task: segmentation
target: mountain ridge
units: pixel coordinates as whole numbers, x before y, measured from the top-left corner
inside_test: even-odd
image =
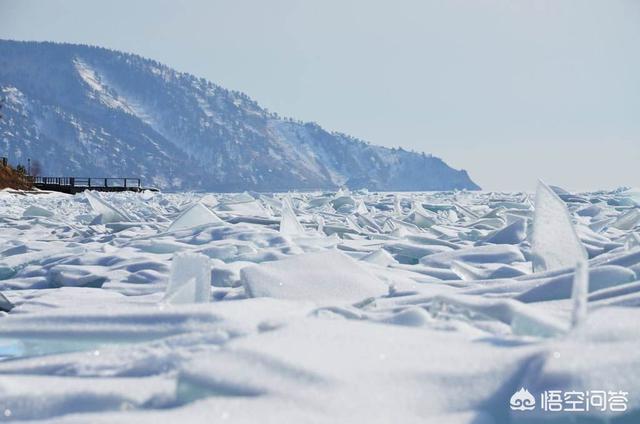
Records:
[[[0,123],[0,152],[15,162],[26,162],[27,158],[37,158],[43,163],[45,172],[53,175],[140,176],[149,184],[165,189],[181,190],[240,191],[244,190],[267,191],[331,189],[341,186],[379,190],[417,191],[463,189],[479,189],[465,171],[452,169],[441,159],[430,155],[374,145],[338,132],[328,132],[315,123],[295,121],[262,108],[246,94],[226,89],[204,79],[175,70],[152,59],[99,47],[64,43],[0,40],[0,86],[5,105]]]

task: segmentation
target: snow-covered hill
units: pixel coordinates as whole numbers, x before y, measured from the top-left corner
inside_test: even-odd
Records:
[[[155,61],[137,56],[95,47],[65,44],[6,41],[0,40],[0,87],[4,101],[0,123],[0,155],[9,157],[13,163],[26,163],[27,158],[38,159],[43,165],[45,174],[55,175],[143,177],[146,184],[168,189],[198,189],[215,191],[313,189],[327,189],[342,185],[379,190],[439,190],[479,188],[464,171],[454,170],[440,159],[429,155],[375,146],[343,134],[328,132],[316,124],[292,121],[268,112],[244,94],[227,90],[203,79],[175,71]]]

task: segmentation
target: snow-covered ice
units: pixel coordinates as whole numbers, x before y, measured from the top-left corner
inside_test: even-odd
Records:
[[[535,199],[532,194],[475,192],[383,193],[362,191],[329,193],[243,194],[154,193],[18,194],[0,192],[0,421],[75,423],[235,422],[501,423],[572,422],[640,422],[640,236],[640,212],[636,189],[576,194],[541,184]],[[544,412],[540,407],[541,394],[549,390],[626,392],[626,411]],[[534,411],[514,411],[510,406],[528,394],[538,403]]]
[[[311,301],[319,304],[346,303],[358,302],[369,297],[374,297],[386,294],[387,286],[376,276],[355,260],[336,250],[322,252],[306,253],[282,260],[249,267],[242,270],[241,276],[246,295],[250,297],[259,297],[263,296],[286,299]]]

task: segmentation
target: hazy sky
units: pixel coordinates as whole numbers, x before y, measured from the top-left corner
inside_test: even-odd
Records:
[[[267,108],[282,115],[317,122],[329,130],[342,131],[377,144],[410,148],[439,155],[454,167],[467,169],[473,179],[485,189],[532,189],[538,177],[569,189],[591,189],[629,185],[640,186],[640,0],[418,0],[414,1],[336,0],[215,0],[149,1],[145,0],[63,1],[0,0],[0,39],[47,40],[93,44],[136,53],[208,79],[227,88],[243,91]]]

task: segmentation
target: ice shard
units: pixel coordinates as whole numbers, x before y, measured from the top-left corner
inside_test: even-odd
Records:
[[[354,216],[347,216],[346,219],[347,227],[353,230],[358,233],[364,233],[366,232],[353,217]]]
[[[354,208],[356,207],[356,202],[354,198],[349,195],[343,195],[341,196],[336,196],[331,202],[333,206],[336,210],[340,209],[341,207],[348,206]]]
[[[640,188],[631,188],[622,193],[625,197],[631,200],[636,206],[640,206]]]
[[[200,203],[212,208],[218,205],[220,203],[219,202],[216,196],[212,194],[208,194],[199,199]]]
[[[476,264],[476,266],[459,261],[452,261],[450,269],[463,280],[471,281],[476,280],[488,280],[502,278],[511,278],[520,276],[525,274],[517,268],[508,265],[498,264],[490,264],[486,265]]]
[[[552,191],[558,195],[570,195],[571,193],[565,189],[561,187],[553,185],[549,185],[551,186],[548,186]]]
[[[632,233],[627,236],[625,243],[625,247],[627,250],[631,250],[640,247],[640,235],[637,234],[639,233]]]
[[[99,221],[103,224],[117,222],[122,222],[131,221],[127,214],[117,209],[90,191],[85,191],[85,195],[94,211],[100,215]]]
[[[495,232],[486,238],[484,241],[488,243],[499,244],[517,244],[523,241],[526,237],[526,231],[527,229],[526,220],[522,219],[518,219],[506,227],[505,227]]]
[[[419,260],[422,265],[439,268],[450,268],[453,261],[458,261],[470,264],[489,264],[489,263],[510,265],[515,262],[524,262],[525,258],[521,251],[517,246],[503,244],[505,245],[489,245],[469,247],[464,249],[454,250],[431,254],[423,257]]]
[[[202,254],[186,252],[173,255],[169,282],[165,294],[164,301],[173,304],[206,303],[210,302],[211,290],[211,268],[209,258]]]
[[[479,218],[477,214],[466,207],[454,201],[454,205],[459,212],[467,218],[473,220],[477,219]]]
[[[640,209],[634,209],[617,218],[615,222],[611,226],[616,228],[620,230],[627,231],[632,230],[636,225],[640,224]]]
[[[363,200],[359,199],[361,200],[358,200],[355,212],[359,214],[368,214],[369,212]]]
[[[382,232],[384,232],[382,230],[376,221],[372,217],[364,215],[360,215],[359,217],[358,215],[358,221],[361,226],[367,227],[369,231]]]
[[[401,201],[398,195],[394,195],[394,213],[397,215],[402,215],[403,213],[402,207],[401,205]]]
[[[314,219],[318,225],[317,230],[319,233],[323,233],[325,224],[325,221],[323,217],[319,215],[315,215],[314,218]]]
[[[1,292],[0,294],[0,311],[7,312],[9,312],[14,306]]]
[[[298,220],[294,212],[289,198],[285,197],[282,203],[281,220],[279,229],[280,233],[288,235],[295,235],[304,234],[305,230]]]
[[[196,202],[191,206],[184,210],[173,222],[167,230],[169,232],[197,227],[205,225],[224,223],[218,216],[200,202]]]
[[[436,224],[436,219],[437,215],[432,212],[425,210],[419,202],[414,200],[412,203],[412,209],[409,214],[404,220],[421,228],[427,228],[432,226]]]
[[[23,213],[23,217],[53,217],[54,213],[51,211],[42,207],[35,205],[30,205]]]
[[[616,218],[604,218],[604,219],[593,222],[588,225],[589,228],[593,231],[597,233],[603,230],[616,220],[614,219]]]
[[[574,276],[572,291],[572,299],[573,303],[572,316],[572,327],[575,327],[581,323],[586,319],[589,288],[589,278],[588,263],[586,260],[582,260],[577,263]]]
[[[360,260],[366,262],[372,263],[380,266],[387,267],[393,265],[397,265],[398,262],[390,253],[383,249],[379,249],[368,254],[362,257]]]
[[[565,268],[574,268],[579,261],[587,259],[587,252],[579,238],[572,222],[571,217],[564,203],[553,190],[540,180],[536,193],[532,240],[532,263],[534,272],[542,272]]]
[[[371,272],[365,265],[336,250],[308,253],[281,260],[243,268],[240,273],[242,282],[248,297],[271,297],[290,300],[309,301],[319,303],[346,302],[350,303],[360,301],[372,297],[384,295],[388,290],[388,286]]]
[[[269,217],[270,213],[261,203],[245,192],[241,194],[233,196],[233,197],[224,201],[217,205],[217,210],[229,212],[235,215],[243,216],[264,217]]]
[[[238,203],[251,202],[255,200],[255,199],[252,195],[245,191],[245,192],[234,195],[229,198],[229,203]]]

